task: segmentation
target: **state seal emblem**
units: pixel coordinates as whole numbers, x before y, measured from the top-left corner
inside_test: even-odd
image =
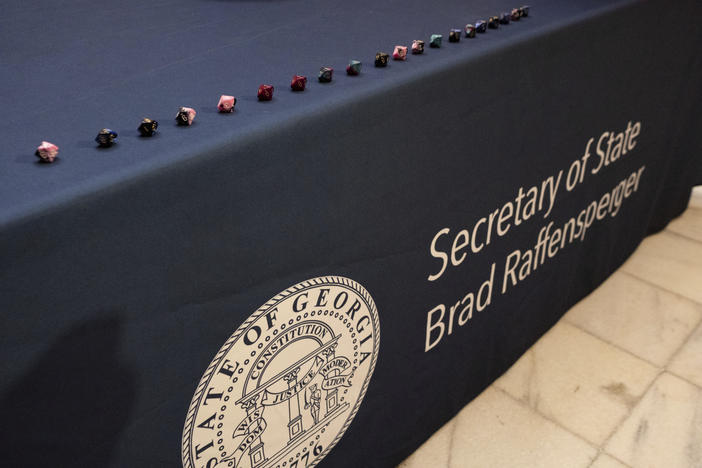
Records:
[[[368,387],[376,362],[380,338],[378,313],[373,300],[362,286],[349,278],[331,276],[311,279],[287,289],[264,304],[239,327],[216,354],[197,387],[185,421],[182,444],[182,461],[184,468],[295,468],[314,467],[324,458],[341,438],[356,414]]]

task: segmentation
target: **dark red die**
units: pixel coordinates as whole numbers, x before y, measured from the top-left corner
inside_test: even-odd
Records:
[[[268,101],[272,100],[274,88],[272,85],[262,84],[258,89],[257,98],[258,96],[259,101]]]
[[[298,75],[294,75],[291,82],[291,89],[294,91],[304,91],[306,86],[307,80],[308,79],[304,76]]]

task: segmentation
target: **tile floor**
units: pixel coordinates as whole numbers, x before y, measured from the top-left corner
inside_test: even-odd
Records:
[[[702,186],[694,191],[687,211],[660,233],[646,239],[628,261],[601,286],[575,306],[506,373],[437,432],[398,468],[530,467],[653,468],[702,468]]]

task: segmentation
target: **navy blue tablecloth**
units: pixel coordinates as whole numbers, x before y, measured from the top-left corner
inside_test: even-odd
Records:
[[[571,306],[595,288],[628,257],[642,239],[685,210],[691,186],[702,182],[701,133],[702,7],[695,1],[534,1],[529,17],[458,43],[448,43],[448,30],[518,6],[505,1],[443,1],[195,0],[100,2],[35,0],[27,4],[5,5],[0,20],[0,104],[4,114],[0,142],[0,373],[0,402],[7,466],[179,466],[183,425],[197,383],[218,349],[246,318],[275,294],[309,278],[335,274],[353,279],[365,287],[377,305],[382,335],[375,371],[357,415],[337,445],[319,464],[324,467],[390,467],[398,463],[503,372]],[[443,46],[381,68],[373,68],[374,53],[435,34],[444,34]],[[32,152],[43,139],[61,147],[55,164],[39,164]],[[118,144],[98,150],[93,139],[102,126],[119,132]],[[199,111],[192,127],[177,127],[173,119],[180,105]],[[135,130],[143,116],[160,121],[158,135],[143,139]],[[220,93],[238,96],[235,113],[219,115],[216,106]],[[256,89],[264,82],[276,87],[272,102],[257,102]],[[288,87],[293,74],[308,75],[308,89],[296,94]],[[351,58],[364,62],[360,76],[347,77],[343,70]],[[315,81],[321,65],[336,69],[331,84]],[[560,240],[536,247],[560,228]],[[475,303],[469,319],[465,310],[470,292]]]

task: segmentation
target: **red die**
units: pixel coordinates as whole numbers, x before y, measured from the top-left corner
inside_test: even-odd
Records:
[[[272,85],[262,84],[258,89],[258,94],[257,94],[259,101],[268,101],[272,100],[274,88]]]
[[[291,82],[291,89],[294,91],[304,91],[306,86],[307,80],[308,79],[304,76],[298,75],[294,75]]]

